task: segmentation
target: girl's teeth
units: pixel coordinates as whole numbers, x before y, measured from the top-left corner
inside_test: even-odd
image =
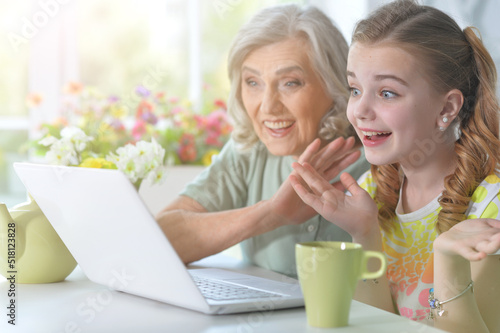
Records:
[[[374,132],[362,131],[362,133],[366,136],[371,136],[380,135],[389,134],[392,132]]]
[[[273,129],[281,129],[286,128],[292,125],[293,123],[292,121],[288,121],[274,122],[265,121],[264,124],[267,127]]]

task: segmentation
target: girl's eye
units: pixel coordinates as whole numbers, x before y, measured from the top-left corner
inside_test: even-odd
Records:
[[[361,93],[359,89],[351,87],[348,89],[350,90],[350,94],[352,97],[356,97],[357,96],[361,94],[359,93]]]
[[[395,93],[390,91],[384,90],[381,94],[383,98],[389,99],[392,98],[399,96]]]

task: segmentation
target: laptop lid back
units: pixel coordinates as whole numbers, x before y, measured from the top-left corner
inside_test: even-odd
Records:
[[[193,282],[186,268],[139,196],[136,190],[124,174],[117,170],[113,170],[20,163],[15,163],[14,168],[24,185],[40,207],[73,256],[89,279],[97,283],[106,285],[114,289],[207,313],[209,306]]]

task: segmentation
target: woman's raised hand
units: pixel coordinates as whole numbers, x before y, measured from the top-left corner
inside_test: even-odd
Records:
[[[359,150],[354,148],[355,141],[352,137],[347,139],[339,138],[331,142],[320,150],[321,142],[318,138],[312,142],[300,156],[297,160],[301,163],[307,162],[314,166],[323,177],[328,180],[332,179],[344,169],[353,163],[359,158],[360,154]],[[290,177],[281,186],[274,196],[270,199],[272,213],[277,217],[277,224],[281,225],[290,224],[299,224],[304,222],[316,215],[316,211],[303,202],[294,190],[290,182]],[[296,174],[295,170],[292,174]]]
[[[479,218],[481,219],[475,219],[465,220],[455,225],[447,231],[439,235],[434,242],[434,251],[447,255],[459,255],[470,261],[475,261],[483,259],[489,254],[497,252],[500,248],[500,220]]]
[[[377,205],[367,192],[359,186],[354,178],[347,173],[343,173],[340,178],[341,182],[331,185],[310,163],[293,163],[293,167],[296,173],[290,175],[289,177],[294,189],[303,201],[326,219],[348,232],[353,238],[359,241],[378,233]],[[344,190],[349,191],[351,195],[345,193]]]

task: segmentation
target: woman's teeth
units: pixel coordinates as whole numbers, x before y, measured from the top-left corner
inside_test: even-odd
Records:
[[[267,127],[271,129],[281,129],[289,127],[293,124],[293,121],[285,121],[275,122],[265,121],[264,124]]]

